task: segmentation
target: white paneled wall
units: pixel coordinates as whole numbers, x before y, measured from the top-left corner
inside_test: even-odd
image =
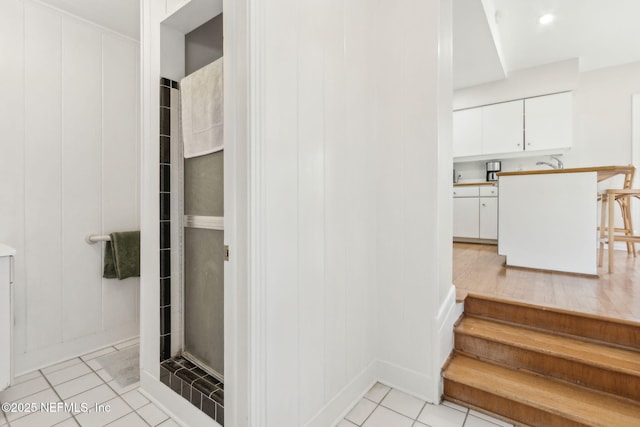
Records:
[[[88,245],[84,240],[86,235],[139,228],[138,175],[138,42],[30,0],[5,0],[0,15],[0,89],[3,99],[0,122],[3,137],[0,147],[0,239],[17,248],[15,314],[16,372],[25,372],[138,334],[138,279],[106,280],[101,279],[103,250],[102,245]]]
[[[406,0],[391,4],[341,0],[317,1],[273,0],[265,10],[264,73],[266,268],[267,424],[271,426],[327,426],[334,420],[330,415],[350,393],[366,391],[360,383],[380,379],[433,400],[437,399],[441,347],[438,332],[441,312],[447,313],[453,304],[451,280],[451,213],[449,192],[439,190],[450,187],[450,169],[451,83],[447,68],[450,25],[449,1],[429,2]],[[438,56],[445,64],[443,77]],[[448,232],[449,240],[440,240]]]

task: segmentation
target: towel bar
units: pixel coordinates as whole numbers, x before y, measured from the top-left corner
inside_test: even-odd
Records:
[[[108,235],[88,235],[85,240],[88,244],[92,244],[103,241],[111,241],[111,237]]]

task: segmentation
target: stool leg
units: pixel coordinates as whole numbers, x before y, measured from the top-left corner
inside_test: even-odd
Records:
[[[629,210],[628,197],[623,196],[617,200],[620,209],[621,215],[623,222],[623,228],[622,230],[626,236],[632,235],[632,229],[630,225],[630,214]],[[632,242],[626,241],[627,253],[630,254],[635,251],[635,247]]]
[[[631,197],[624,197],[625,204],[624,202],[625,216],[626,222],[625,226],[628,236],[632,236],[634,233],[632,218],[631,209]],[[635,243],[635,241],[628,242],[628,252],[633,253],[633,256],[636,257],[636,248]]]
[[[599,246],[598,263],[598,267],[602,267],[603,263],[604,244],[605,232],[605,224],[607,212],[606,208],[607,200],[607,195],[602,193],[601,200],[601,217],[599,235]]]
[[[611,273],[614,271],[614,245],[615,241],[614,218],[614,204],[612,199],[612,195],[608,194],[608,212],[608,241],[609,261],[608,272]]]

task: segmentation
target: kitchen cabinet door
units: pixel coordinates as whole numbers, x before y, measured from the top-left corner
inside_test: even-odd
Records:
[[[516,152],[523,150],[523,138],[524,125],[523,110],[524,100],[516,100],[482,107],[482,150],[483,154],[496,154]]]
[[[453,112],[453,157],[460,157],[482,155],[482,108],[472,108],[470,109],[457,111]]]
[[[477,239],[479,236],[479,205],[477,197],[458,197],[453,199],[453,211],[454,215],[453,222],[453,237],[473,238]]]
[[[572,143],[573,117],[573,98],[570,92],[555,94],[525,99],[525,150],[529,151],[546,150],[571,147]]]
[[[497,240],[498,236],[498,197],[481,197],[479,200],[479,237],[482,239],[486,239]]]

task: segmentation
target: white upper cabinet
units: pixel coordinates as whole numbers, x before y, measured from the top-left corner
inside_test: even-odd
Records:
[[[517,100],[457,111],[453,112],[453,158],[459,158],[485,156],[489,158],[499,155],[509,155],[509,157],[517,157],[518,153],[523,156],[528,152],[538,153],[569,148],[572,146],[573,122],[573,99],[571,91],[555,94]]]
[[[474,108],[470,109],[457,111],[453,113],[453,157],[477,156],[482,154],[482,136],[483,132],[482,125],[482,108]]]
[[[524,104],[523,100],[516,100],[482,107],[482,154],[498,154],[518,151],[523,149],[523,131],[524,127],[523,108]]]
[[[573,101],[571,92],[556,94],[525,99],[525,150],[530,151],[545,150],[571,147],[572,143],[572,136],[573,118],[572,105]]]

